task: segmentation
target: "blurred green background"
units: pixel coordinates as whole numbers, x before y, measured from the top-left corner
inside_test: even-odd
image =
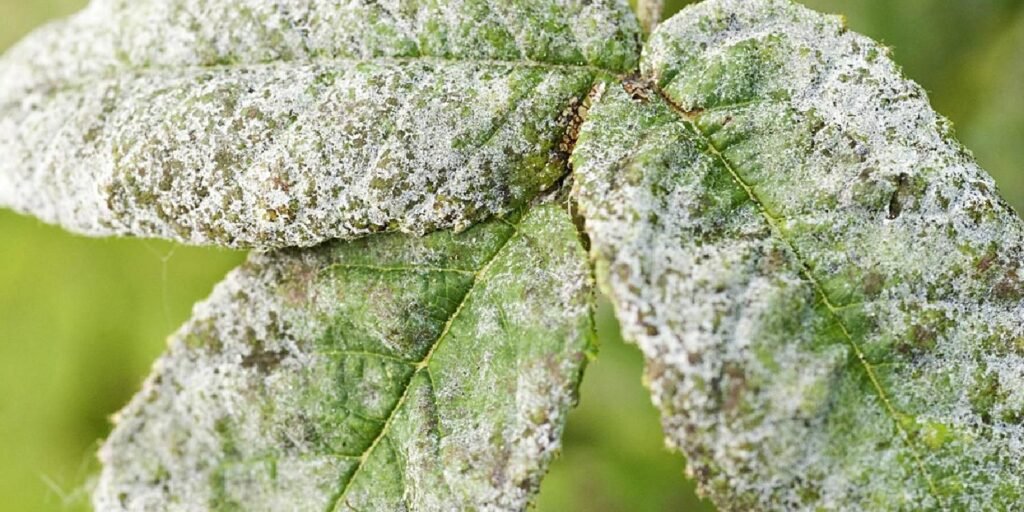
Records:
[[[86,488],[97,467],[93,453],[110,428],[107,418],[131,396],[164,346],[165,337],[189,316],[192,304],[203,298],[220,278],[244,257],[236,252],[181,247],[153,241],[85,239],[0,210],[0,509],[16,511],[89,510]],[[998,181],[1005,197],[1024,212],[1024,175],[1018,164],[1024,160],[1024,0],[807,0],[813,8],[846,14],[850,27],[891,45],[908,75],[929,89],[935,107],[955,121],[960,137]],[[538,505],[541,511],[697,511],[713,509],[693,495],[693,486],[683,477],[683,460],[663,449],[657,416],[640,381],[641,361],[636,351],[622,342],[606,306],[599,315],[602,355],[588,370],[579,407],[570,418],[564,451],[544,483]],[[0,0],[0,50],[46,20],[73,13],[85,0]],[[688,2],[668,1],[672,13]]]

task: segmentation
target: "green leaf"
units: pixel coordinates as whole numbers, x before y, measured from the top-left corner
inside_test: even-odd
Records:
[[[592,293],[586,257],[569,214],[557,206],[535,206],[519,220],[494,220],[457,235],[442,231],[420,239],[398,234],[330,244],[311,250],[259,254],[229,276],[176,335],[143,389],[117,417],[116,428],[100,454],[105,466],[94,501],[98,510],[356,510],[524,509],[555,452],[587,358],[592,335]]]
[[[187,243],[267,248],[308,245],[390,229],[419,234],[442,228],[464,229],[474,222],[513,211],[564,176],[571,142],[567,136],[577,107],[597,77],[627,71],[637,66],[639,33],[637,22],[624,0],[522,0],[508,3],[468,0],[386,3],[368,2],[152,0],[134,1],[96,0],[80,14],[37,31],[0,59],[0,203],[83,234],[163,237]]]
[[[577,196],[597,261],[599,282],[610,293],[627,337],[636,341],[647,357],[648,380],[669,441],[683,451],[704,492],[725,510],[1008,510],[1024,501],[1024,269],[1024,223],[996,193],[993,181],[952,137],[949,123],[930,108],[924,90],[903,77],[882,46],[845,28],[839,18],[822,16],[786,0],[711,0],[690,8],[661,26],[644,50],[643,77],[607,87],[584,124],[573,159]]]

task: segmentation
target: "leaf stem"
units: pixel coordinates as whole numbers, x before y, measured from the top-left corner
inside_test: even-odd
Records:
[[[637,10],[639,19],[644,32],[649,35],[657,26],[661,22],[664,9],[664,0],[637,0]]]

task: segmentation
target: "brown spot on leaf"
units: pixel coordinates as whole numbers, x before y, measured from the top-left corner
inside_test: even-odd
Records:
[[[976,267],[979,271],[983,273],[993,266],[997,259],[997,252],[993,249],[988,252],[982,257],[979,260],[976,265]]]
[[[623,79],[622,84],[623,88],[630,96],[635,101],[645,103],[649,102],[651,97],[655,95],[654,86],[652,82],[641,76],[634,74]]]
[[[881,274],[874,271],[869,271],[864,277],[862,283],[863,293],[869,297],[875,297],[882,291],[885,281],[885,277]]]
[[[255,368],[261,373],[268,373],[277,368],[284,359],[288,356],[288,352],[284,350],[269,351],[263,348],[262,343],[257,343],[250,352],[250,353],[242,358],[241,365],[245,368]]]
[[[1005,300],[1019,300],[1024,298],[1024,288],[1015,268],[1007,272],[1006,276],[995,285],[993,292],[997,298]]]
[[[744,394],[747,390],[747,380],[742,368],[735,364],[727,364],[724,370],[725,374],[728,378],[723,405],[723,411],[728,414],[737,413]]]
[[[905,173],[901,173],[897,180],[897,187],[891,196],[888,208],[888,219],[893,220],[899,217],[902,212],[903,208],[900,197],[906,188],[907,186],[908,178]]]
[[[777,272],[784,267],[786,260],[786,253],[778,247],[772,247],[763,258],[761,262],[762,271],[768,274],[772,274]]]
[[[915,325],[912,329],[912,338],[917,349],[926,349],[934,346],[937,336],[937,331],[933,326],[927,325]]]

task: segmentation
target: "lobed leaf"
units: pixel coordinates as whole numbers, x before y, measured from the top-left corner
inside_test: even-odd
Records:
[[[324,241],[393,229],[416,234],[447,228],[462,229],[489,216],[507,214],[562,178],[571,141],[566,137],[579,104],[597,77],[626,71],[636,66],[639,35],[636,19],[622,0],[523,0],[495,3],[476,0],[379,2],[142,0],[97,0],[73,18],[39,29],[0,60],[0,204],[84,234],[162,237],[187,243],[266,248],[315,245]]]
[[[683,450],[704,491],[724,510],[1009,510],[1024,502],[1024,290],[1024,223],[997,194],[994,183],[953,137],[949,122],[930,109],[924,90],[903,77],[883,46],[847,30],[838,17],[822,16],[786,0],[709,0],[664,23],[652,36],[642,58],[643,77],[610,87],[590,110],[573,157],[577,196],[597,261],[599,281],[611,295],[627,337],[634,339],[646,354],[648,378],[669,442]]]
[[[574,404],[592,333],[590,276],[585,254],[570,216],[557,206],[534,206],[516,221],[494,220],[457,235],[442,231],[419,239],[395,234],[301,250],[254,255],[196,308],[194,318],[177,333],[142,390],[117,417],[115,430],[100,453],[105,466],[94,498],[97,510],[524,510],[559,445],[568,409]]]

